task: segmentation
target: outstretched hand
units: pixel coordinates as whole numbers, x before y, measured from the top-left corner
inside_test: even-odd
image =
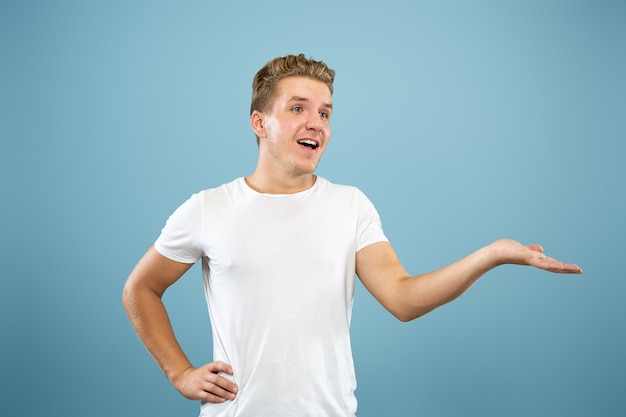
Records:
[[[502,239],[493,243],[492,247],[499,264],[511,264],[533,266],[550,272],[568,274],[581,274],[582,270],[578,265],[559,261],[544,254],[542,246],[537,244],[525,245],[510,239]]]

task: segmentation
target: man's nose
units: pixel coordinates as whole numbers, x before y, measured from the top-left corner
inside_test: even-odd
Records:
[[[320,114],[316,114],[311,116],[307,119],[307,123],[306,127],[311,130],[315,130],[319,132],[323,132],[325,125],[321,119],[321,116],[318,115]]]

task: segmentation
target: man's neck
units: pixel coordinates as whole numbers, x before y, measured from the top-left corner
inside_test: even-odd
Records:
[[[276,177],[262,174],[256,171],[245,179],[247,185],[252,189],[260,193],[269,194],[292,194],[307,190],[315,184],[317,178],[313,173],[295,177]]]

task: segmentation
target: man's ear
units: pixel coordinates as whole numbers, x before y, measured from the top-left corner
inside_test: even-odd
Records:
[[[253,130],[258,138],[263,138],[267,137],[265,126],[265,115],[262,111],[254,110],[250,117],[250,122]]]

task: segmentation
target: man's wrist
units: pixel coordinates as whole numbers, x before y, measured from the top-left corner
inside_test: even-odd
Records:
[[[486,272],[505,263],[506,263],[504,259],[503,254],[501,250],[500,239],[482,248],[481,251],[483,252],[485,271]]]
[[[187,373],[193,370],[195,368],[190,364],[187,365],[183,367],[179,367],[178,369],[183,369],[175,372],[171,372],[167,374],[168,379],[173,386],[180,390],[179,386]]]

